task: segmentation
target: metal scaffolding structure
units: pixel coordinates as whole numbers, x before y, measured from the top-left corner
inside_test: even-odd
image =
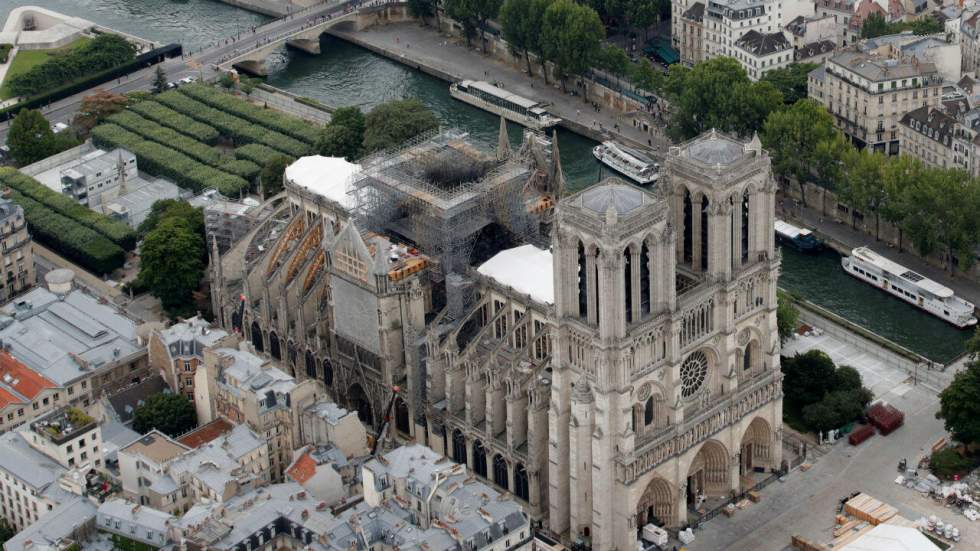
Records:
[[[495,155],[492,148],[479,146],[464,132],[454,129],[442,129],[421,135],[397,149],[377,154],[361,161],[363,168],[352,184],[352,192],[356,198],[355,214],[361,227],[381,233],[394,233],[415,245],[430,257],[438,260],[440,267],[433,275],[440,279],[453,272],[462,273],[466,271],[477,238],[490,224],[498,224],[514,239],[525,241],[536,237],[539,226],[537,214],[529,207],[540,198],[539,193],[528,184],[538,169],[530,155]]]

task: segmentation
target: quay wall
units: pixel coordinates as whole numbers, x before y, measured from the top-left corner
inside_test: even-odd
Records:
[[[279,0],[219,0],[223,3],[264,15],[276,18],[282,17],[301,8],[291,6],[290,2]]]
[[[249,100],[303,119],[318,125],[325,125],[330,122],[332,108],[313,100],[307,99],[266,84],[261,84],[254,89],[248,97]]]

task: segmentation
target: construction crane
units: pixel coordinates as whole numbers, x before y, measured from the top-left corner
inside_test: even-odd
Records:
[[[399,395],[401,388],[397,385],[393,385],[391,397],[386,407],[385,408],[381,423],[375,435],[371,448],[371,455],[375,455],[379,445],[387,431],[390,421],[395,398]]]

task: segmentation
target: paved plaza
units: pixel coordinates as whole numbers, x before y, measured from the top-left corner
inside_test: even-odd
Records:
[[[863,349],[824,332],[815,336],[799,336],[784,344],[783,355],[790,355],[816,348],[824,350],[838,363],[856,367],[875,395],[905,412],[905,425],[889,436],[877,435],[858,447],[850,446],[845,439],[830,446],[826,454],[815,460],[808,471],[795,470],[786,477],[784,482],[775,482],[762,491],[762,501],[737,512],[731,519],[720,515],[695,532],[696,542],[685,547],[689,551],[781,551],[789,548],[790,539],[795,533],[815,542],[830,542],[835,518],[840,499],[858,491],[865,492],[898,508],[901,515],[912,520],[931,515],[953,523],[961,530],[962,540],[957,549],[977,549],[975,542],[980,541],[980,523],[972,523],[955,511],[946,508],[912,490],[895,484],[898,461],[906,457],[911,463],[926,455],[932,443],[946,435],[941,420],[934,418],[939,405],[936,393],[925,386],[913,384],[911,376],[889,364],[887,351]]]

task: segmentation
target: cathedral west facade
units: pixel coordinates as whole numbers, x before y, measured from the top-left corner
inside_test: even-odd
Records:
[[[424,443],[525,502],[530,516],[555,533],[588,538],[596,549],[631,549],[645,523],[678,528],[688,523],[689,512],[721,502],[751,486],[760,474],[781,467],[782,396],[776,316],[776,287],[780,258],[774,247],[774,188],[768,156],[756,139],[746,142],[712,131],[669,150],[660,182],[651,193],[613,177],[572,195],[562,196],[557,151],[524,156],[528,182],[552,180],[526,199],[526,211],[540,213],[540,228],[523,243],[512,243],[452,273],[434,274],[448,264],[445,251],[429,256],[378,229],[358,226],[378,223],[342,207],[339,200],[309,198],[309,190],[286,188],[289,196],[275,231],[258,229],[216,264],[215,306],[221,321],[300,374],[323,379],[338,400],[358,410],[366,420],[380,425],[390,403],[394,438]]]

